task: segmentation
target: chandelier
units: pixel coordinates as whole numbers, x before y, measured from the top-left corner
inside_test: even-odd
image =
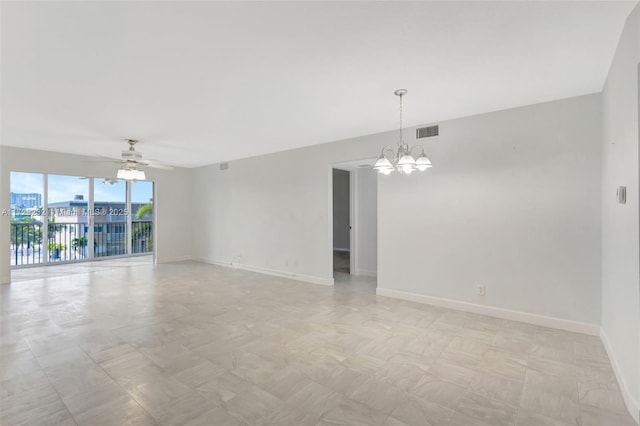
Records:
[[[432,167],[432,163],[426,155],[422,146],[416,145],[410,148],[408,144],[403,139],[402,102],[403,96],[407,94],[407,89],[397,89],[394,93],[399,99],[399,113],[400,117],[399,138],[396,152],[391,146],[385,146],[382,150],[381,154],[374,166],[374,169],[383,174],[388,175],[393,171],[397,171],[401,173],[409,175],[415,170],[424,171]],[[419,154],[416,159],[412,154],[415,150],[419,150]]]

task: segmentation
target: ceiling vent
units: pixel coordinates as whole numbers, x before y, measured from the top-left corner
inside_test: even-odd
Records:
[[[416,138],[419,139],[423,138],[434,137],[439,135],[439,126],[437,125],[433,125],[435,126],[431,126],[420,128],[419,127],[416,131]]]
[[[222,163],[220,163],[219,168],[219,170],[223,171],[228,169],[229,168],[229,164],[226,162]]]

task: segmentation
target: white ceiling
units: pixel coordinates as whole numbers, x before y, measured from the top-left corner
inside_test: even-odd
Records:
[[[601,91],[624,22],[636,2],[294,2],[2,2],[1,144],[91,155],[116,155],[126,147],[122,138],[140,138],[144,156],[178,166],[195,166],[332,141],[393,129],[397,124],[397,98],[392,94],[395,88],[406,87],[405,122],[413,125]]]

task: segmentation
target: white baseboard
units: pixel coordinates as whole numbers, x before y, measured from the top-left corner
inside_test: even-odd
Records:
[[[515,321],[580,333],[598,336],[600,335],[600,326],[595,324],[580,322],[519,311],[512,310],[491,306],[477,304],[449,299],[382,288],[377,287],[376,295],[384,296],[437,306],[469,312]]]
[[[157,261],[158,264],[172,263],[186,261],[193,260],[193,258],[189,256],[181,256],[177,257],[161,257],[163,258],[158,257],[156,261]]]
[[[375,270],[363,270],[359,269],[355,271],[354,272],[352,275],[364,276],[369,277],[373,277],[373,278],[377,277],[377,271]]]
[[[297,280],[309,283],[330,286],[334,285],[334,278],[326,278],[308,275],[285,271],[280,271],[266,268],[243,264],[212,260],[201,258],[196,258],[195,261],[226,267],[231,267],[243,270],[274,276]]]
[[[600,337],[606,350],[614,371],[626,406],[631,415],[637,423],[640,423],[640,403],[636,400],[630,392],[623,374],[622,373],[614,351],[603,329],[601,329]]]

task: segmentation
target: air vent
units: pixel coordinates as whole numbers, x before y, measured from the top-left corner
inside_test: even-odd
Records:
[[[418,139],[437,136],[439,135],[439,125],[434,125],[436,126],[432,126],[420,128],[419,127],[416,131],[416,138]]]
[[[220,163],[219,168],[219,170],[223,171],[228,169],[229,168],[229,164],[226,162],[222,163]]]

